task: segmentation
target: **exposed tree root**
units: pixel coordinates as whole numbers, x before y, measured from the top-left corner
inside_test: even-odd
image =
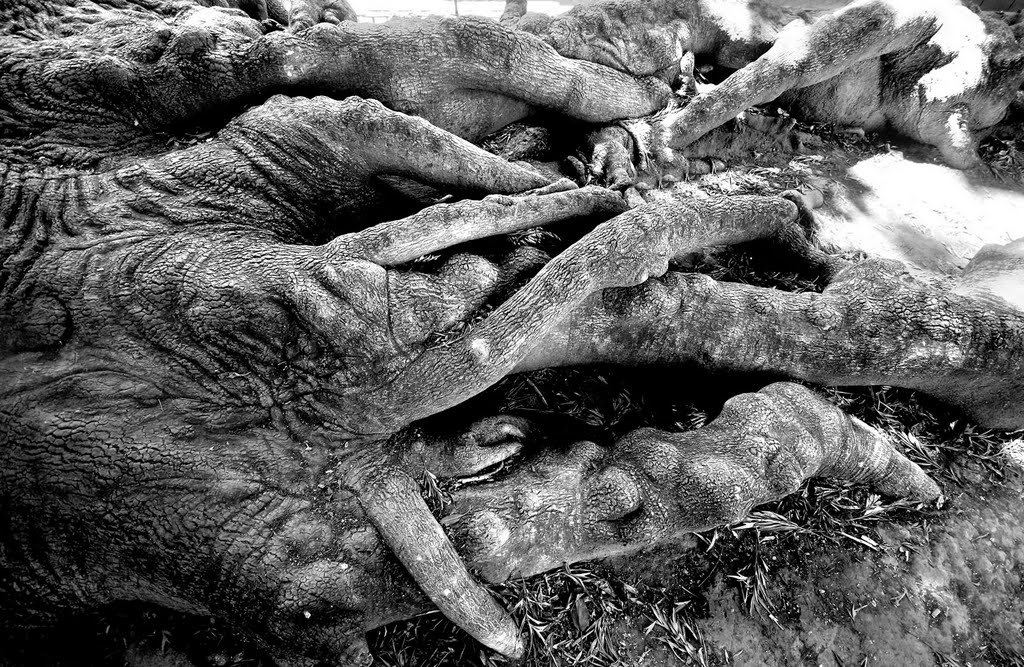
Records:
[[[498,482],[457,491],[451,511],[455,536],[465,557],[490,581],[500,582],[511,576],[528,576],[571,562],[624,553],[743,518],[752,507],[795,491],[807,477],[825,476],[865,483],[883,493],[930,501],[941,493],[937,485],[918,467],[892,448],[875,430],[846,415],[808,389],[789,383],[775,383],[755,394],[742,394],[727,401],[718,419],[702,429],[680,434],[642,428],[623,437],[607,453],[592,443],[581,443],[562,453],[547,451]]]
[[[906,136],[938,148],[945,163],[964,169],[977,164],[978,134],[1000,121],[1024,79],[1024,51],[1014,31],[1000,17],[976,10],[958,0],[907,2],[903,0],[861,0],[819,17],[780,9],[767,2],[691,0],[634,1],[583,6],[547,22],[525,21],[521,26],[539,34],[563,55],[590,60],[637,75],[659,74],[669,80],[694,62],[682,54],[698,54],[737,71],[716,86],[698,93],[680,108],[632,127],[632,135],[643,139],[639,152],[651,154],[659,169],[666,170],[681,161],[688,145],[752,106],[776,100],[791,106],[806,120],[873,130],[889,127]],[[526,5],[515,1],[508,6],[506,24]]]
[[[420,497],[415,481],[427,472],[468,476],[520,453],[523,430],[514,420],[486,419],[460,438],[439,440],[403,432],[411,423],[464,402],[517,369],[594,361],[703,364],[718,369],[765,371],[825,382],[900,382],[951,400],[989,424],[1020,424],[1022,316],[993,293],[1008,294],[1020,248],[989,249],[949,293],[910,280],[888,263],[843,267],[806,243],[808,208],[800,196],[710,198],[630,209],[615,192],[550,179],[466,142],[541,107],[594,123],[647,114],[663,106],[669,91],[661,79],[562,56],[533,36],[478,19],[445,19],[359,27],[341,0],[299,2],[285,32],[277,2],[238,0],[250,15],[177,3],[72,0],[34,3],[26,18],[0,7],[0,222],[0,352],[0,567],[5,615],[37,620],[127,598],[220,616],[257,636],[283,660],[364,660],[363,630],[426,607],[428,598],[487,645],[515,656],[522,648],[514,623],[471,575]],[[733,399],[715,426],[684,437],[643,430],[623,440],[596,473],[588,467],[605,454],[587,444],[512,473],[510,497],[494,497],[495,487],[467,491],[469,554],[495,579],[733,519],[816,473],[872,482],[883,492],[934,498],[936,486],[865,428],[794,384]],[[779,34],[753,69],[779,90],[841,73],[820,45],[836,37],[850,63],[947,36],[936,12],[963,10],[946,0],[937,9],[898,10],[891,2],[863,2],[848,15],[883,29],[837,36],[837,17]],[[787,295],[667,273],[673,259],[698,250],[753,240],[777,240],[832,280],[822,295]],[[545,258],[535,249],[517,248],[493,258],[458,251],[431,272],[409,262],[469,241],[575,218],[601,223],[526,279]],[[928,117],[962,139],[1003,102],[992,86],[1017,76],[1001,72],[942,98],[954,105]],[[398,214],[386,208],[396,176],[448,191],[502,194]],[[681,111],[699,128],[716,124],[756,91],[742,73]],[[711,44],[726,60],[768,47],[761,22],[748,34],[718,34]],[[574,533],[533,507],[534,492],[557,498],[563,515],[581,517]],[[997,61],[981,38],[965,56],[972,66]],[[668,115],[659,122],[676,134],[688,128]],[[560,540],[538,551],[534,539],[546,535]],[[915,73],[935,71],[932,55]]]
[[[733,283],[717,282],[704,275],[675,273],[632,289],[611,291],[591,298],[542,343],[520,369],[587,362],[635,364],[692,363],[713,371],[769,373],[829,385],[883,384],[918,389],[949,402],[986,427],[1013,429],[1024,426],[1024,311],[1020,310],[1022,269],[1021,242],[989,247],[980,252],[959,281],[938,280],[933,285],[911,277],[897,261],[868,260],[837,271],[822,293],[791,293]]]

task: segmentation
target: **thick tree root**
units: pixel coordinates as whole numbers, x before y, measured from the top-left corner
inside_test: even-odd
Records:
[[[912,277],[896,261],[868,260],[839,271],[822,293],[795,293],[716,281],[702,275],[674,273],[632,289],[611,291],[591,298],[540,344],[519,369],[586,362],[608,362],[630,364],[695,364],[712,371],[769,373],[831,385],[893,385],[921,390],[956,406],[986,427],[1013,429],[1024,427],[1024,313],[1021,309],[1021,242],[1001,247],[986,247],[966,271],[962,281],[929,284]]]
[[[434,604],[451,620],[483,644],[507,656],[520,657],[525,650],[514,621],[482,585],[469,574],[463,561],[424,502],[418,486],[405,471],[394,467],[377,465],[348,482],[358,491],[362,507],[391,550]]]
[[[977,163],[977,131],[999,122],[1024,79],[1024,52],[1007,26],[967,9],[959,0],[908,2],[901,0],[861,0],[810,23],[794,22],[781,32],[770,50],[708,93],[696,96],[686,107],[662,121],[668,135],[661,138],[668,149],[683,147],[752,106],[775,100],[788,90],[803,89],[791,97],[807,118],[873,130],[889,125],[906,136],[937,147],[946,163],[962,169]]]
[[[458,490],[451,508],[452,531],[464,557],[492,583],[513,576],[536,574],[568,562],[625,553],[652,544],[677,540],[686,533],[738,521],[755,505],[792,493],[809,477],[829,477],[865,483],[882,493],[924,500],[938,498],[941,489],[917,466],[891,447],[877,431],[850,417],[808,389],[791,383],[775,383],[756,393],[739,395],[727,401],[719,417],[703,429],[685,433],[670,433],[644,428],[624,436],[608,453],[591,443],[580,443],[563,452],[546,451],[499,482]]]
[[[691,352],[718,363],[773,369],[815,376],[812,355],[834,354],[847,373],[890,377],[911,368],[914,378],[986,376],[996,365],[1019,374],[1019,320],[1000,311],[941,309],[961,299],[886,280],[882,269],[856,280],[841,272],[830,291],[791,314],[784,298],[730,292],[717,303],[707,280],[661,276],[675,257],[708,246],[768,238],[788,241],[830,273],[831,263],[802,246],[805,216],[798,197],[738,197],[624,211],[618,196],[596,188],[573,189],[489,154],[457,137],[476,137],[540,107],[598,123],[662,108],[668,91],[663,82],[560,56],[538,39],[485,21],[444,19],[365,27],[349,25],[344,1],[314,0],[297,4],[291,31],[232,12],[145,1],[122,10],[71,0],[32,3],[29,11],[67,13],[68,22],[29,13],[26,32],[3,26],[0,38],[0,136],[3,226],[0,358],[0,587],[6,616],[78,611],[127,598],[216,615],[252,632],[287,659],[363,660],[362,631],[427,606],[423,593],[481,641],[513,656],[522,650],[513,623],[472,577],[422,501],[414,481],[428,468],[454,476],[468,475],[519,452],[519,425],[497,419],[446,443],[385,440],[412,421],[460,403],[545,353],[554,364],[609,358],[609,339],[625,362],[686,360]],[[504,571],[537,567],[736,518],[754,503],[788,491],[810,473],[869,479],[887,492],[930,498],[937,490],[866,430],[799,388],[779,386],[731,402],[717,425],[691,437],[640,431],[623,441],[601,470],[590,472],[600,452],[587,444],[513,474],[562,503],[564,515],[586,518],[577,532],[543,521],[526,486],[518,488],[520,516],[480,489],[459,502],[482,502],[469,526],[480,563],[500,577],[492,558],[508,549]],[[484,318],[482,309],[538,262],[540,253],[520,248],[497,260],[455,253],[433,274],[408,262],[459,243],[577,216],[618,215],[550,261],[533,279]],[[438,207],[365,231],[397,176],[452,190],[527,194]],[[755,314],[778,327],[852,333],[846,348],[827,338],[804,356],[782,335],[755,342],[746,330]],[[518,529],[535,521],[536,536],[566,537],[532,556],[520,552],[534,539]],[[281,6],[270,0],[228,0],[261,17],[280,17]],[[963,290],[988,290],[992,282],[980,268]],[[914,347],[911,333],[940,342]],[[933,321],[935,308],[953,323]],[[1013,343],[993,353],[995,339]]]
[[[0,633],[12,625],[44,624],[59,617],[126,600],[154,603],[191,613],[214,615],[255,636],[284,664],[366,664],[366,630],[437,606],[482,642],[511,656],[520,650],[518,630],[498,603],[471,577],[421,497],[416,482],[428,470],[444,476],[467,477],[516,453],[528,425],[514,418],[490,418],[451,434],[404,432],[391,439],[347,449],[312,448],[277,431],[257,428],[231,434],[184,426],[171,409],[124,404],[95,410],[64,410],[45,400],[13,405],[8,399],[0,404],[0,525],[4,530],[0,590],[4,603]]]
[[[523,359],[534,349],[543,350],[548,344],[544,338],[557,334],[560,322],[573,310],[601,289],[641,284],[651,276],[664,275],[672,259],[708,246],[739,243],[757,239],[802,237],[799,206],[786,198],[741,196],[642,207],[628,211],[600,225],[549,262],[532,280],[456,341],[427,350],[409,364],[394,381],[368,396],[384,417],[397,416],[407,420],[423,418],[464,401],[487,388],[523,363]]]
[[[344,19],[344,3],[316,1],[296,4],[297,24],[309,23],[311,16],[334,19],[297,32],[275,30],[236,12],[172,2],[152,12],[139,5],[121,13],[86,0],[75,0],[69,5],[32,5],[29,17],[48,30],[29,40],[16,31],[0,37],[0,161],[45,163],[92,168],[101,160],[165,151],[168,136],[213,130],[226,119],[276,94],[327,95],[340,99],[352,95],[379,100],[391,108],[419,116],[463,138],[480,138],[543,107],[594,123],[649,114],[664,106],[671,91],[658,79],[641,80],[601,65],[562,57],[536,37],[477,18],[435,18],[378,25],[356,25]],[[67,34],[52,27],[77,11],[91,18]]]

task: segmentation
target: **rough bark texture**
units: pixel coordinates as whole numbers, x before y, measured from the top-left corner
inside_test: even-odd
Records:
[[[493,259],[456,254],[435,274],[391,266],[462,241],[574,216],[619,212],[625,207],[612,193],[545,188],[534,200],[495,199],[481,204],[443,206],[362,235],[343,236],[387,216],[396,192],[378,176],[410,177],[449,190],[508,194],[548,185],[548,178],[490,155],[438,127],[365,100],[272,96],[279,92],[373,94],[465,134],[485,132],[528,111],[528,105],[485,89],[523,85],[527,97],[601,119],[643,112],[664,90],[595,66],[566,62],[541,43],[478,20],[427,22],[389,31],[323,24],[293,35],[235,12],[176,4],[81,3],[11,7],[3,18],[3,255],[3,469],[5,622],[31,622],[117,600],[140,600],[220,616],[255,634],[281,656],[352,660],[364,650],[363,629],[409,613],[425,602],[376,536],[374,520],[402,558],[423,556],[401,549],[400,527],[415,535],[410,544],[450,556],[421,577],[427,594],[443,592],[446,581],[463,596],[447,608],[484,642],[514,654],[518,640],[506,617],[468,576],[406,475],[423,473],[375,454],[372,442],[346,450],[343,443],[362,431],[384,437],[410,420],[392,407],[364,409],[346,397],[352,388],[380,388],[424,349],[429,336],[459,324],[541,258],[529,248]],[[476,455],[461,447],[450,474],[470,473],[509,454],[499,446]],[[405,524],[380,523],[390,507],[407,507]],[[491,605],[493,624],[483,625],[474,612]],[[217,134],[186,149],[192,132]],[[380,473],[395,471],[381,488]]]
[[[788,383],[775,383],[754,394],[741,394],[727,402],[718,418],[701,430],[680,434],[640,428],[620,440],[606,453],[592,443],[579,443],[564,452],[545,452],[515,473],[490,486],[460,491],[450,509],[461,552],[489,581],[502,582],[510,576],[527,576],[558,567],[562,563],[620,554],[662,542],[678,540],[688,533],[738,521],[756,505],[792,493],[810,476],[832,476],[869,484],[882,493],[930,501],[940,495],[939,487],[867,425],[844,414],[806,388]]]
[[[437,18],[385,26],[322,23],[299,33],[276,30],[229,9],[198,9],[184,2],[153,3],[155,9],[126,3],[40,2],[3,20],[2,79],[5,159],[73,166],[91,166],[105,158],[166,150],[167,134],[214,129],[248,105],[260,102],[276,93],[329,95],[339,99],[351,94],[376,99],[397,110],[422,116],[438,127],[468,138],[478,138],[528,114],[533,107],[547,108],[595,122],[642,115],[659,109],[667,99],[668,87],[654,79],[638,80],[605,67],[561,57],[537,38],[479,19]]]

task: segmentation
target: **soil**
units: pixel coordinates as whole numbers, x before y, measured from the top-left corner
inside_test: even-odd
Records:
[[[1024,659],[1024,602],[1021,578],[1024,573],[1024,519],[1020,511],[1022,484],[1019,472],[995,482],[976,472],[969,477],[969,488],[951,490],[951,501],[940,517],[921,525],[885,524],[874,533],[880,551],[860,547],[849,539],[838,545],[815,537],[793,538],[765,548],[769,590],[777,611],[771,616],[745,608],[740,590],[723,574],[716,574],[700,591],[686,590],[701,597],[706,609],[694,620],[710,652],[708,663],[739,665],[931,665],[935,664],[1020,665]],[[696,546],[686,554],[656,553],[608,565],[619,576],[655,585],[690,581],[693,572],[707,569],[707,556]],[[624,663],[654,667],[681,664],[659,639],[664,633],[642,634],[625,622],[620,626],[625,643]]]

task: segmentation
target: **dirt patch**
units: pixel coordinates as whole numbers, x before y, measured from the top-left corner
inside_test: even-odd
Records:
[[[953,664],[991,665],[1018,664],[1024,653],[1021,571],[1024,554],[1024,524],[1019,511],[1022,489],[1019,475],[994,485],[974,476],[972,493],[958,493],[942,517],[914,526],[891,524],[877,528],[877,550],[860,547],[850,540],[840,547],[813,537],[793,538],[765,548],[769,588],[779,610],[771,617],[745,609],[740,591],[725,574],[716,576],[701,593],[707,608],[695,622],[705,640],[711,664],[758,665],[824,665],[829,667],[855,664],[910,665]],[[680,559],[655,557],[611,566],[621,576],[635,576],[652,584],[687,580],[692,558],[702,558],[703,554]],[[633,656],[638,659],[649,648],[645,642]],[[649,653],[644,664],[673,664],[653,661]]]

